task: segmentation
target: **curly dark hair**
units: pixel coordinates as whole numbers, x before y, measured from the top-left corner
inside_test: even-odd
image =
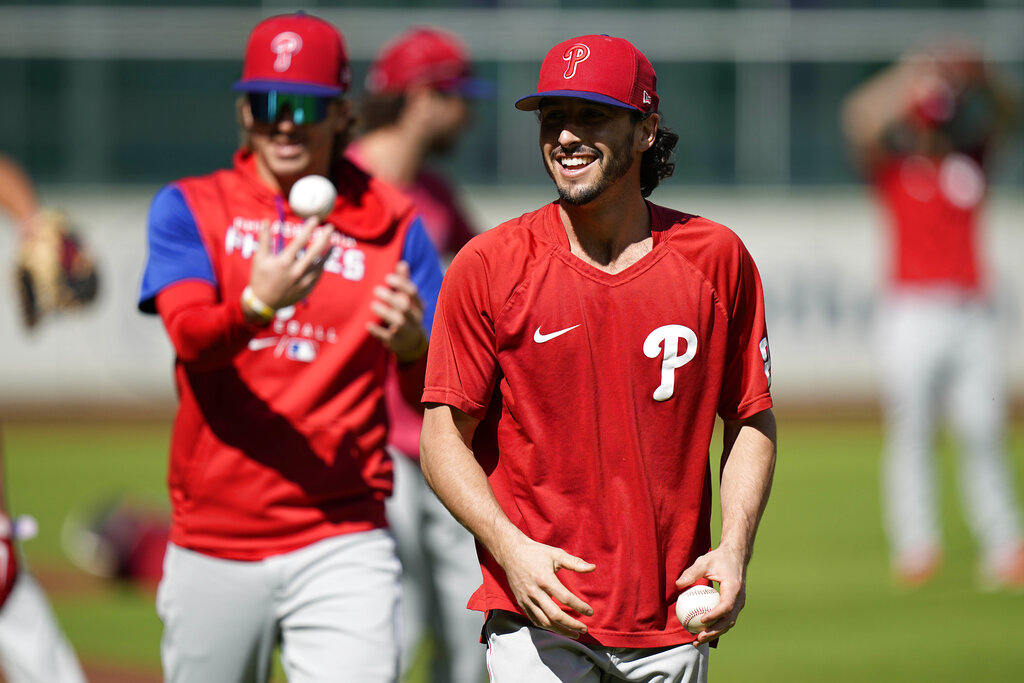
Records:
[[[674,171],[675,164],[672,159],[674,149],[680,137],[673,130],[659,126],[653,146],[643,153],[641,161],[641,188],[642,196],[646,198],[656,189],[662,180],[671,177]],[[636,123],[650,115],[637,112],[633,117]]]

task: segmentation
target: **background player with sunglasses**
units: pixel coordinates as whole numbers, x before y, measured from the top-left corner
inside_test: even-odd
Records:
[[[180,402],[172,436],[169,481],[173,523],[156,605],[164,624],[162,651],[166,681],[266,681],[277,642],[289,680],[385,682],[397,679],[396,622],[399,570],[393,539],[386,528],[384,500],[391,490],[391,464],[384,450],[387,427],[382,388],[391,363],[411,396],[421,389],[427,336],[440,279],[438,258],[408,200],[341,158],[351,123],[348,103],[340,98],[350,83],[343,38],[331,24],[300,12],[272,17],[255,26],[248,41],[242,78],[234,87],[246,94],[238,106],[245,140],[230,169],[169,184],[156,195],[149,216],[149,251],[139,304],[142,311],[159,313],[177,352],[175,376]],[[286,202],[292,184],[307,174],[327,175],[338,188],[338,198],[324,225],[297,217]]]

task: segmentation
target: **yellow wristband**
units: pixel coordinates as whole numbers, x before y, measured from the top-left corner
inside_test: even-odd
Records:
[[[251,286],[246,286],[242,293],[242,304],[262,320],[269,323],[275,318],[276,311],[261,300],[254,293]]]

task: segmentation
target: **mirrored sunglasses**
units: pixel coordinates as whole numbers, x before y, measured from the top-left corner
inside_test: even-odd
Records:
[[[265,93],[249,93],[248,97],[251,112],[255,121],[266,124],[276,122],[282,117],[287,115],[295,125],[304,125],[318,123],[326,118],[331,98],[318,96],[284,93],[274,91]]]

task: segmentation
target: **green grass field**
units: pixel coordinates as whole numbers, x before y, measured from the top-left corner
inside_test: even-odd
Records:
[[[927,587],[904,593],[889,582],[878,504],[877,475],[881,429],[874,423],[787,421],[782,413],[779,425],[780,452],[773,493],[762,525],[749,577],[748,602],[737,627],[712,655],[711,677],[716,683],[748,681],[1020,681],[1024,675],[1024,595],[982,593],[976,588],[973,543],[961,518],[953,474],[955,459],[950,445],[943,443],[944,522],[947,535],[947,558],[941,575]],[[3,425],[9,505],[15,513],[30,512],[40,521],[40,536],[23,547],[32,565],[42,577],[72,569],[59,546],[59,528],[68,511],[120,490],[161,501],[169,424],[98,422],[8,422]],[[63,626],[85,662],[111,664],[158,672],[160,624],[152,608],[152,595],[126,587],[85,582],[88,590],[53,587],[50,595]],[[1019,488],[1024,489],[1024,424],[1014,429],[1011,444]]]

